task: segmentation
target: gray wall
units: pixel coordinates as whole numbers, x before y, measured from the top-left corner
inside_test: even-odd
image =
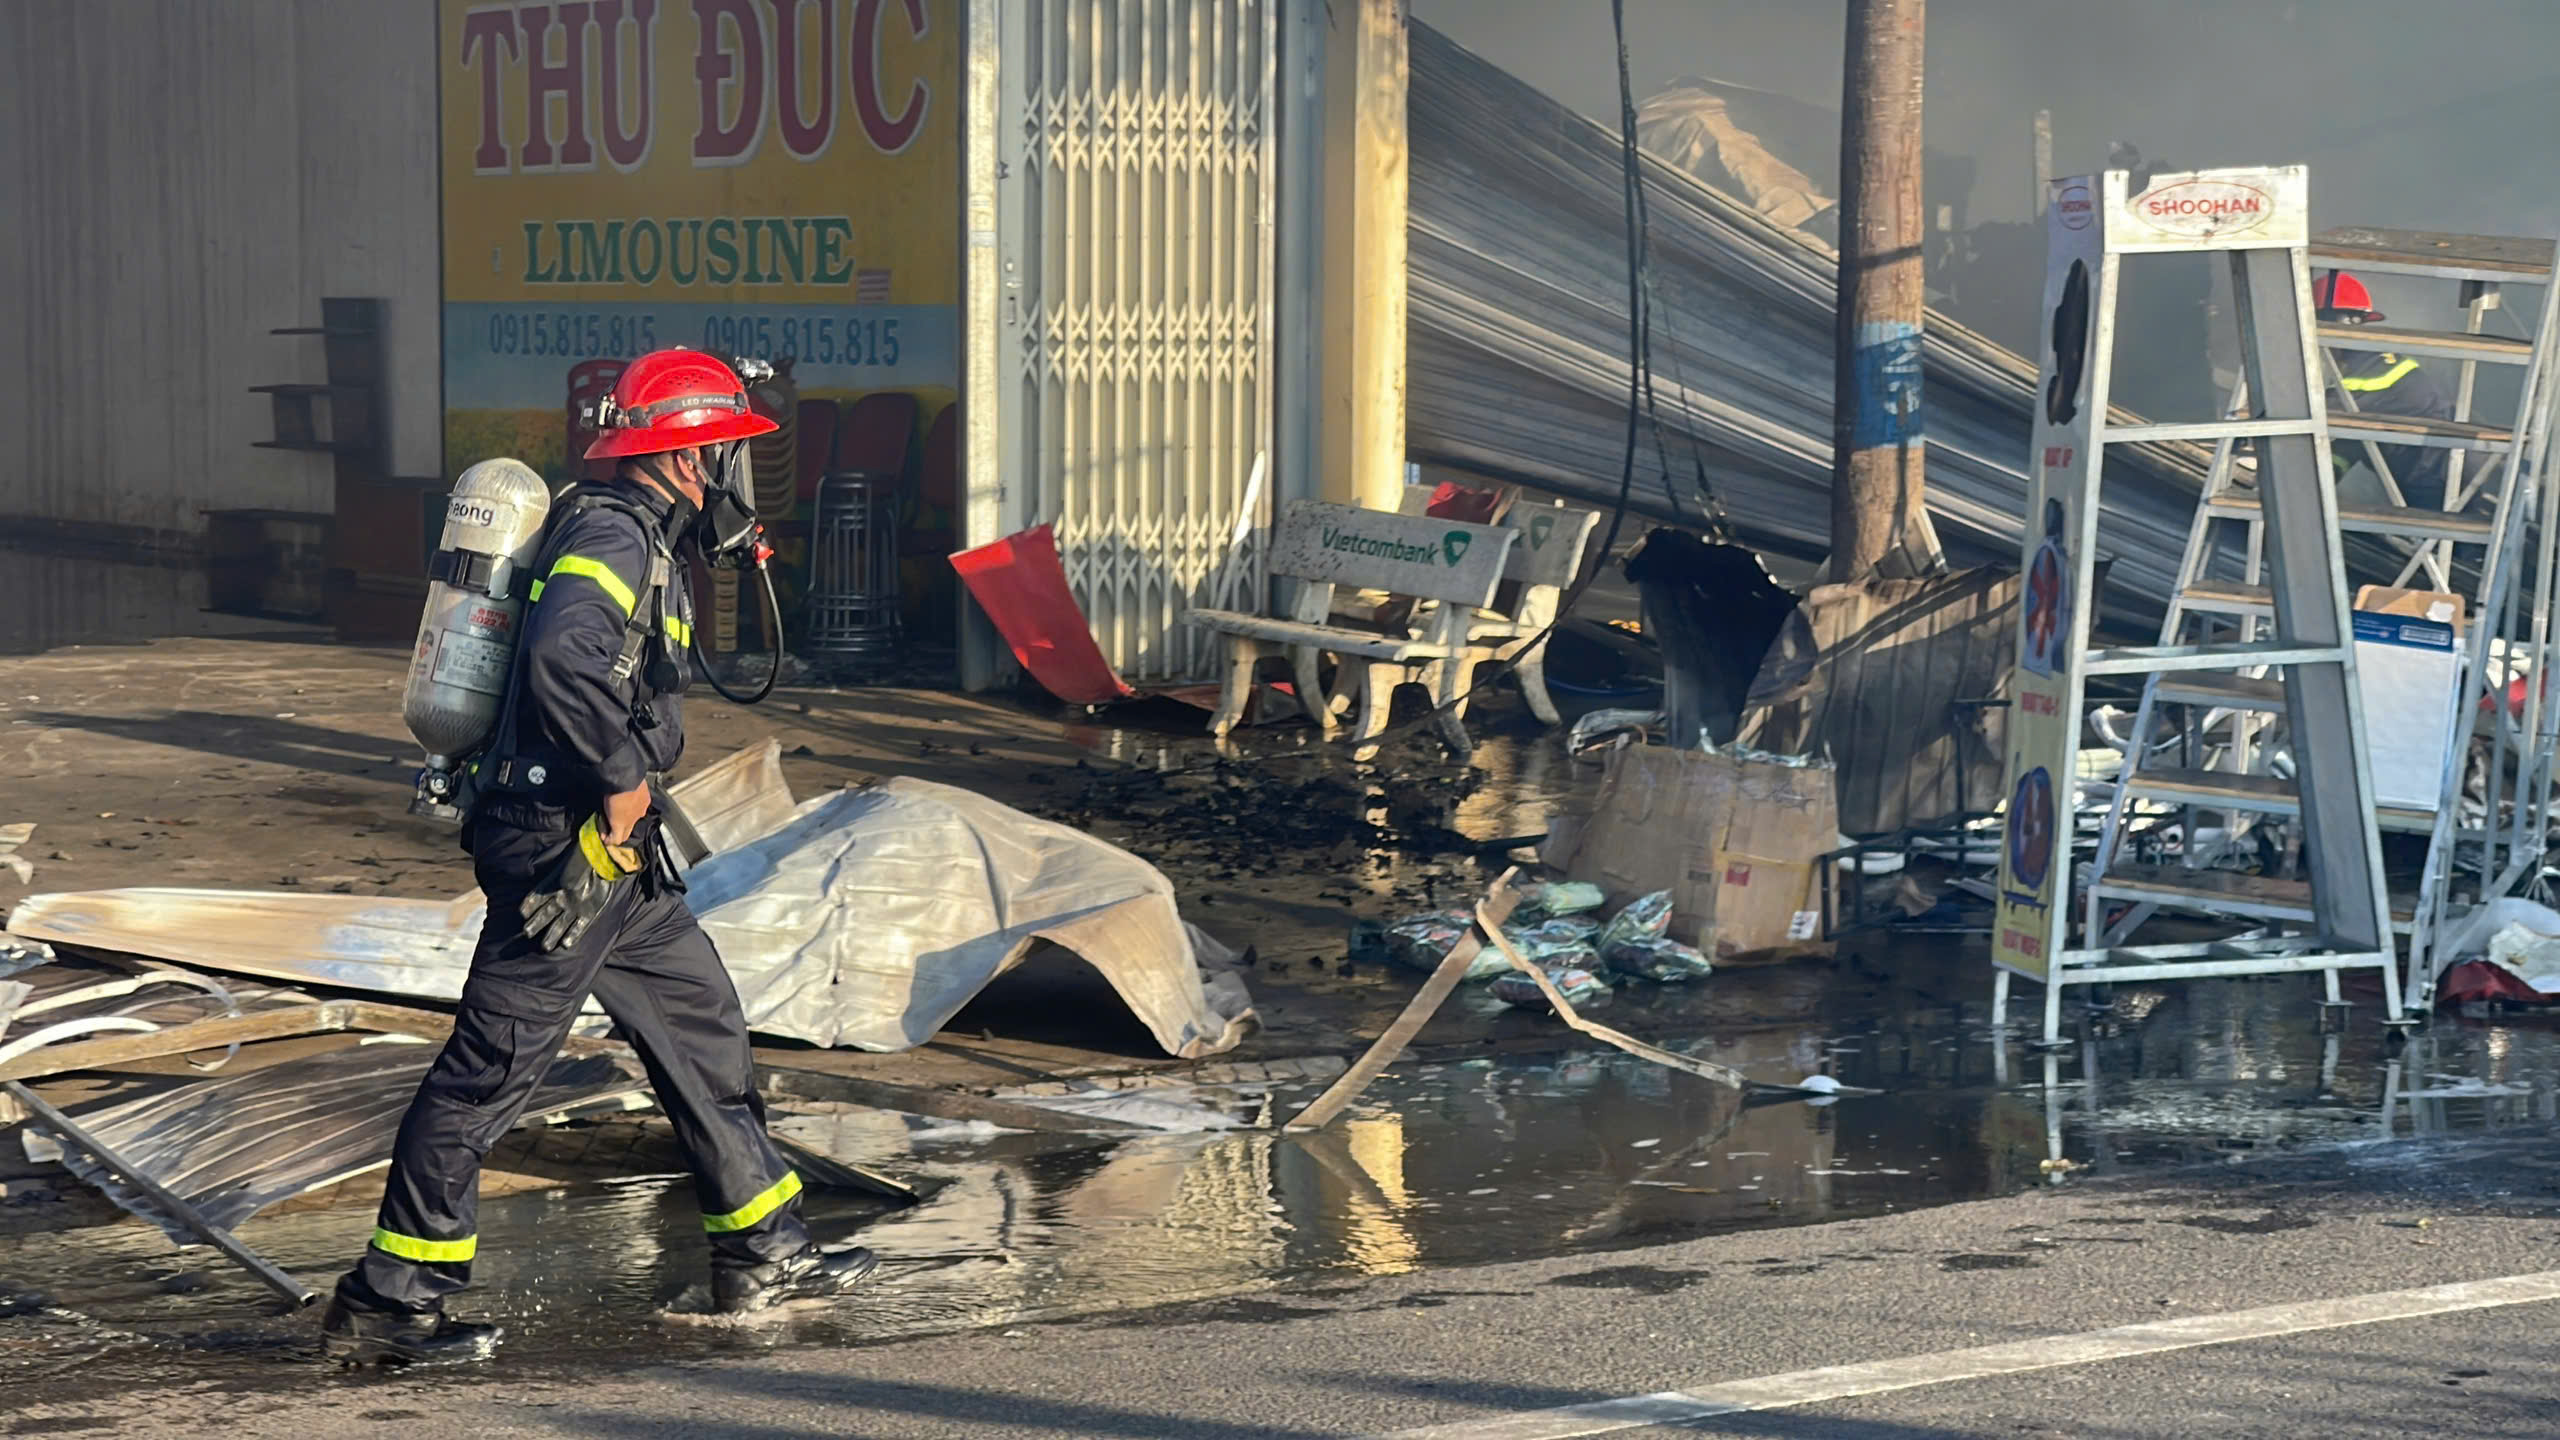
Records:
[[[267,397],[247,393],[252,384],[323,379],[318,341],[270,337],[272,327],[316,323],[323,294],[374,295],[390,300],[391,439],[395,472],[435,474],[441,445],[434,5],[425,0],[13,0],[0,6],[0,354],[0,386],[17,439],[0,464],[0,527],[33,519],[164,532],[200,532],[200,508],[331,509],[327,457],[250,448],[270,433]]]

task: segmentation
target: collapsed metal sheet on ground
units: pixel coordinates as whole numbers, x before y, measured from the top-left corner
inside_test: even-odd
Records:
[[[1411,26],[1408,451],[1414,459],[1521,482],[1595,504],[1616,500],[1628,387],[1624,195],[1619,137],[1418,22]],[[1669,471],[1649,440],[1638,448],[1634,508],[1660,520],[1696,522],[1691,437],[1744,540],[1807,558],[1825,553],[1832,449],[1836,255],[1647,154],[1655,372]],[[2015,564],[2025,504],[2036,364],[1933,310],[1925,321],[1928,508],[1956,564]],[[2102,534],[2118,562],[2100,608],[2118,622],[2157,617],[2173,585],[2208,457],[2194,445],[2142,444],[2109,450]]]
[[[1242,1037],[1251,1002],[1234,975],[1204,976],[1192,935],[1180,918],[1171,884],[1155,867],[1104,842],[956,788],[902,777],[791,806],[776,764],[733,813],[781,821],[750,838],[704,827],[717,852],[691,872],[689,900],[724,956],[756,1033],[889,1052],[921,1044],[988,983],[1049,940],[1099,969],[1169,1054],[1189,1058],[1226,1050]],[[448,902],[258,892],[143,888],[30,897],[10,915],[10,934],[285,980],[448,1001],[458,999],[485,906],[477,893]]]
[[[1840,829],[1851,835],[1870,835],[1949,820],[1963,811],[1988,812],[2000,798],[2005,760],[2005,709],[1959,703],[2000,699],[2016,649],[2016,608],[2021,579],[2015,571],[1986,569],[1915,580],[1880,580],[1816,586],[1780,629],[1751,688],[1738,737],[1741,745],[1786,754],[1828,754],[1838,766]]]
[[[181,1029],[197,1021],[221,1017],[243,1017],[310,1006],[310,997],[294,990],[218,981],[210,977],[146,964],[114,966],[85,962],[58,962],[35,966],[0,984],[0,1077],[19,1078],[19,1061],[43,1057],[49,1047],[102,1036]],[[229,1060],[228,1052],[219,1060],[189,1063],[209,1072]]]
[[[1044,939],[1076,954],[1098,969],[1169,1054],[1187,1058],[1224,1051],[1240,1040],[1251,1005],[1231,974],[1206,980],[1168,879],[1152,865],[1078,830],[1032,817],[964,789],[901,777],[810,801],[783,827],[706,861],[692,875],[694,903],[727,955],[767,962],[750,1016],[761,1027],[827,1044],[896,1051],[924,1042],[995,976],[1017,965]]]
[[[439,1049],[432,1044],[374,1043],[190,1084],[75,1115],[73,1119],[133,1167],[164,1186],[216,1226],[231,1229],[272,1204],[388,1164],[400,1119]],[[610,1055],[555,1059],[523,1114],[536,1118],[647,1094],[640,1074]],[[31,1159],[59,1158],[73,1173],[137,1215],[150,1219],[182,1244],[201,1243],[192,1230],[157,1209],[77,1146],[55,1144],[29,1132],[26,1145]]]

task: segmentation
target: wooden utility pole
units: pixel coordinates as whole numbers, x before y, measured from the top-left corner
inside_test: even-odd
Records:
[[[1922,163],[1923,56],[1926,0],[1846,0],[1840,223],[1830,580],[1851,581],[1875,574],[1910,576],[1938,568],[1938,548],[1923,506],[1925,442],[1921,357],[1924,290]]]

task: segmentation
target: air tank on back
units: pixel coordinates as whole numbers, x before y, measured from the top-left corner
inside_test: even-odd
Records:
[[[445,525],[430,567],[430,584],[405,688],[403,719],[426,753],[411,813],[460,820],[462,767],[486,742],[498,719],[518,639],[550,506],[550,493],[541,476],[518,460],[501,458],[476,463],[460,473],[449,495]]]

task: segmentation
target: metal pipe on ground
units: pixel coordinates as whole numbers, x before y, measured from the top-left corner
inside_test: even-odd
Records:
[[[306,1307],[318,1296],[242,1243],[228,1230],[210,1223],[185,1202],[16,1080],[0,1083],[1,1087],[40,1124],[86,1151],[125,1182],[295,1306]]]

